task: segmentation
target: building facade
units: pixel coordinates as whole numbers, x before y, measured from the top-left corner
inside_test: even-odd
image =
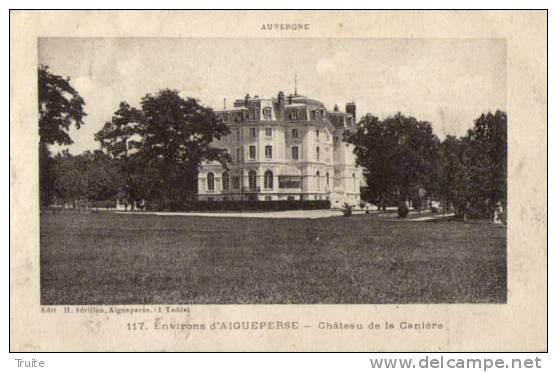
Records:
[[[337,106],[329,112],[321,102],[297,94],[286,96],[280,91],[276,98],[247,97],[235,101],[232,108],[215,112],[220,119],[229,126],[230,133],[212,146],[226,149],[233,160],[226,171],[217,161],[203,164],[198,180],[198,200],[331,200],[333,206],[346,202],[358,203],[360,196],[361,171],[356,165],[352,146],[342,141],[343,132],[355,127],[356,107],[354,103],[346,103],[346,112],[340,112]]]

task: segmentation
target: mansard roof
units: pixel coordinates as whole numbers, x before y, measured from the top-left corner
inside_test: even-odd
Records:
[[[308,120],[309,113],[312,109],[325,110],[325,118],[330,121],[333,126],[338,128],[347,127],[354,123],[354,118],[352,118],[352,114],[339,111],[335,104],[334,110],[328,110],[321,101],[297,94],[292,94],[288,95],[284,95],[284,108],[286,112],[298,108],[300,109],[300,120]],[[251,97],[248,95],[242,99],[235,99],[233,107],[221,110],[214,110],[217,112],[236,112],[244,110],[252,110],[254,109],[261,110],[265,107],[271,107],[275,115],[279,110],[279,101],[277,97],[267,98],[256,96]]]

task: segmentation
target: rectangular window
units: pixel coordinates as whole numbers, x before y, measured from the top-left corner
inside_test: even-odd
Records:
[[[298,138],[299,132],[298,134],[298,129],[292,129],[292,138]]]
[[[256,128],[250,128],[250,137],[252,138],[256,138],[256,134],[257,134]]]
[[[316,131],[316,136],[318,139],[320,135],[320,131],[318,128]]]
[[[241,135],[240,130],[237,130],[236,133],[236,138],[238,142],[241,140]]]
[[[235,189],[239,189],[240,187],[240,178],[238,176],[234,176],[236,177],[233,177],[233,188]]]
[[[236,150],[236,162],[239,163],[241,162],[241,150],[242,149],[238,148]]]
[[[256,146],[254,145],[250,145],[249,148],[249,156],[250,160],[255,160],[256,158]]]
[[[316,112],[315,110],[311,110],[311,112],[310,116],[311,120],[315,120],[316,118]]]
[[[272,159],[272,146],[270,145],[266,145],[265,148],[265,158],[268,159]]]
[[[292,146],[291,150],[292,154],[292,160],[298,160],[299,158],[299,150],[298,146]]]
[[[272,137],[273,130],[271,129],[273,128],[265,128],[265,136],[268,137]]]
[[[301,177],[299,176],[279,176],[279,188],[284,189],[299,189],[301,185]]]

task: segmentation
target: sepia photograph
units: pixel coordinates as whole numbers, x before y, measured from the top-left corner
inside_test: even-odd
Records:
[[[500,38],[291,38],[40,37],[37,42],[40,232],[40,305],[223,304],[507,304],[507,40]],[[291,32],[308,26],[286,23]]]
[[[540,352],[548,349],[548,189],[547,10],[11,10],[10,17],[10,348],[12,352],[483,352]],[[364,358],[366,367],[380,369],[385,360]]]

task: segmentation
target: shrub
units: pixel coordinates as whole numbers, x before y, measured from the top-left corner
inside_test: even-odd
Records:
[[[423,202],[421,197],[417,196],[412,199],[412,205],[414,210],[419,212],[421,211]]]
[[[344,203],[342,210],[344,216],[347,217],[352,215],[352,206],[349,204],[348,203]]]
[[[407,218],[409,213],[409,209],[405,202],[400,202],[398,206],[398,217],[401,218]]]

